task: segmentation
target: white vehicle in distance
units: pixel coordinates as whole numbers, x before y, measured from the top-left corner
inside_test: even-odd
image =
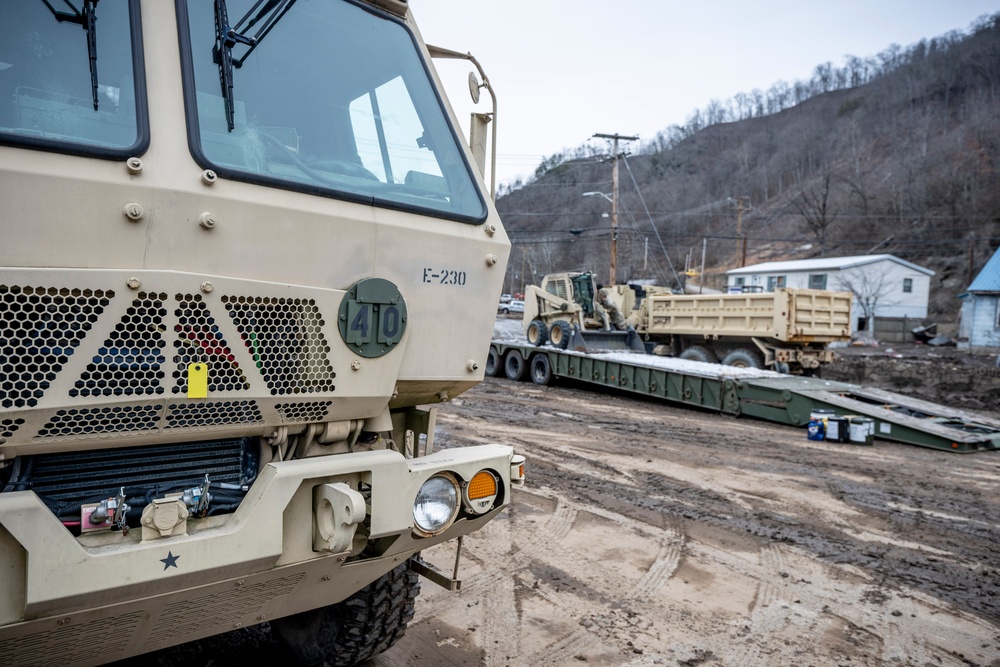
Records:
[[[498,309],[499,312],[505,315],[512,313],[524,313],[524,302],[520,300],[512,300],[505,303],[500,303]]]

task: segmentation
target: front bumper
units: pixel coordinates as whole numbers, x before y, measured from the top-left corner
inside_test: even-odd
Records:
[[[388,450],[303,459],[266,465],[235,514],[192,522],[187,535],[142,541],[138,530],[77,538],[68,532],[33,493],[25,491],[0,495],[0,664],[98,664],[246,626],[342,600],[423,548],[480,529],[510,502],[512,460],[520,460],[508,446],[486,445],[440,451],[414,460]],[[429,539],[413,532],[412,506],[419,486],[435,473],[447,471],[466,481],[483,468],[494,472],[501,488],[493,508],[481,515],[463,514],[444,532]],[[315,551],[313,490],[319,485],[347,482],[370,489],[363,529],[378,548],[364,553]]]

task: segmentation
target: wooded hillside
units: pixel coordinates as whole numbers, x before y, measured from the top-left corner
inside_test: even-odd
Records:
[[[886,252],[933,269],[931,317],[947,322],[957,314],[959,295],[1000,244],[1000,13],[979,20],[965,33],[954,32],[904,48],[893,45],[872,58],[848,56],[842,67],[820,63],[809,82],[777,83],[766,91],[752,90],[694,112],[684,126],[670,126],[648,143],[623,143],[620,163],[617,282],[650,278],[669,286],[681,281],[687,260],[697,270],[705,248],[705,285],[723,286],[725,270],[744,264],[776,260]],[[501,191],[497,205],[514,244],[507,285],[514,292],[551,271],[589,269],[607,281],[611,234],[610,203],[602,196],[583,196],[585,192],[612,193],[611,143],[594,143],[545,159],[530,182],[512,184]]]

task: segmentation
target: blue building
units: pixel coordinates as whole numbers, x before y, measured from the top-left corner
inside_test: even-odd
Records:
[[[963,301],[961,313],[961,322],[959,347],[975,353],[991,354],[1000,351],[1000,250],[997,250],[971,284],[965,293],[959,296]]]

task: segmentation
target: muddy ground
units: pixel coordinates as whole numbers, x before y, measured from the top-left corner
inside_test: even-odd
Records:
[[[674,407],[670,404],[590,391],[564,384],[546,387],[492,378],[438,409],[437,447],[497,442],[512,444],[529,459],[527,487],[515,493],[510,511],[464,541],[461,592],[448,593],[425,581],[415,617],[406,636],[392,650],[369,662],[370,667],[429,666],[739,666],[1000,666],[1000,451],[963,455],[883,442],[867,447],[808,441],[802,429]],[[903,348],[847,350],[839,368],[823,377],[862,382],[940,402],[947,397],[1000,417],[1000,380],[991,359],[969,361],[957,351]],[[159,656],[155,664],[288,664],[264,627],[183,653],[183,662]],[[441,545],[424,554],[450,572],[455,545]]]

